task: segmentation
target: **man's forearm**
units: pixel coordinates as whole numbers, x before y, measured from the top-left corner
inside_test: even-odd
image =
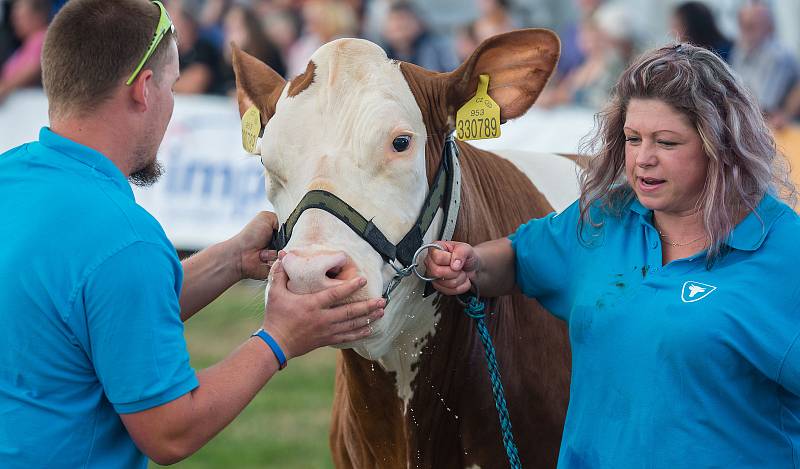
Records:
[[[516,290],[515,257],[511,242],[507,237],[482,243],[474,248],[481,261],[475,282],[478,287],[480,296],[493,297],[509,294]]]
[[[229,240],[212,246],[195,254],[182,262],[184,273],[183,285],[180,298],[181,316],[182,321],[186,321],[198,311],[207,305],[240,279],[240,270],[237,264],[237,260],[228,245]]]
[[[271,351],[259,338],[251,338],[219,363],[196,374],[201,385],[190,393],[190,402],[191,416],[187,416],[183,437],[177,439],[188,456],[204,445],[235,418],[248,404],[278,370],[278,363]]]
[[[196,389],[169,403],[137,414],[123,415],[123,420],[135,441],[150,458],[161,464],[171,464],[191,455],[211,439],[234,419],[278,370],[278,363],[267,346],[259,338],[251,338],[218,364],[198,372],[197,376],[200,384]]]

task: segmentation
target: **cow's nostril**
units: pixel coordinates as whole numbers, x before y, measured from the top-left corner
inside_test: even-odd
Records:
[[[336,279],[343,269],[342,266],[337,266],[330,269],[326,272],[326,276],[331,279]]]

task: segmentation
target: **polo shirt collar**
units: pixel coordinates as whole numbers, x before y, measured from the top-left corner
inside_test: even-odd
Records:
[[[110,179],[118,186],[132,199],[135,199],[129,183],[126,177],[110,159],[98,151],[86,146],[73,141],[54,132],[48,127],[42,127],[39,136],[39,143],[43,146],[75,160],[84,165],[99,172]]]
[[[736,250],[755,251],[760,247],[775,222],[786,209],[775,197],[769,194],[765,194],[754,212],[749,213],[740,223],[735,226],[726,244]],[[639,214],[647,221],[652,220],[652,211],[644,206],[634,197],[629,207],[631,211]]]
[[[644,206],[639,202],[637,197],[633,196],[629,208],[633,211],[643,216],[648,219],[650,218],[652,211]]]
[[[738,250],[755,251],[761,246],[764,240],[777,219],[785,212],[786,207],[782,204],[773,196],[769,194],[765,194],[755,211],[748,214],[734,229],[727,243],[731,247]]]

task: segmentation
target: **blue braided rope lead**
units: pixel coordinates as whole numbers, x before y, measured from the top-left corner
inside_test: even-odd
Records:
[[[511,469],[521,469],[521,464],[516,446],[513,438],[511,422],[508,412],[495,352],[485,321],[485,303],[475,296],[471,296],[465,307],[465,313],[474,320],[484,348],[488,369],[490,376],[495,404],[499,417],[503,441]]]

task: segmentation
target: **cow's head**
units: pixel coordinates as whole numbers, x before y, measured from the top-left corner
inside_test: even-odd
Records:
[[[409,64],[389,60],[382,48],[362,39],[342,39],[326,44],[314,53],[305,72],[288,83],[262,62],[234,48],[234,63],[240,114],[255,105],[265,126],[259,154],[266,170],[268,196],[282,224],[308,191],[324,190],[336,195],[380,229],[392,243],[398,243],[416,220],[428,191],[430,179],[441,157],[440,152],[447,134],[452,131],[456,111],[476,93],[479,74],[490,74],[489,94],[501,106],[501,121],[522,115],[534,102],[552,72],[558,58],[559,44],[555,34],[544,30],[522,30],[493,37],[482,44],[465,63],[452,73],[433,73]],[[339,219],[324,210],[305,210],[294,226],[284,262],[291,290],[300,293],[314,292],[361,274],[369,281],[350,301],[380,296],[395,272],[366,241]],[[375,358],[383,356],[410,317],[398,312],[402,300],[393,300],[381,321],[375,322],[373,336],[357,344],[349,344],[363,355]],[[429,242],[438,234],[441,221],[438,216],[425,238]]]

